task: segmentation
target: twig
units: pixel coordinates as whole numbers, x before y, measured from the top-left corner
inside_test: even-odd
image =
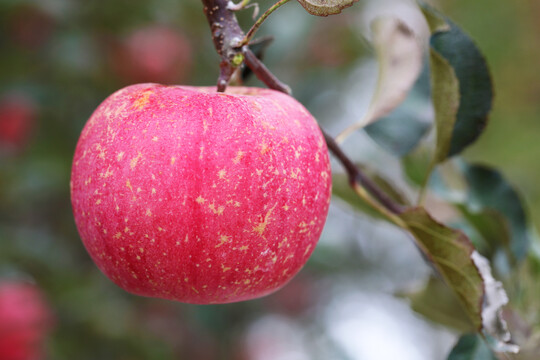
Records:
[[[245,61],[246,65],[250,68],[257,77],[270,88],[276,90],[286,93],[290,95],[291,91],[290,87],[283,83],[274,75],[267,68],[255,55],[249,48],[248,46],[243,46],[243,53],[245,57]]]
[[[280,0],[269,8],[266,12],[261,15],[261,16],[250,29],[244,38],[241,43],[241,45],[245,45],[248,44],[262,24],[270,14],[286,3],[290,1],[291,0]]]
[[[321,129],[329,149],[333,154],[342,164],[347,172],[350,184],[353,188],[356,183],[360,184],[370,193],[386,208],[395,214],[399,214],[403,212],[404,208],[393,200],[385,193],[351,161],[335,141],[328,133]]]
[[[201,0],[204,6],[203,10],[208,20],[211,29],[214,45],[221,58],[220,69],[220,73],[218,81],[218,92],[224,92],[237,66],[235,60],[239,55],[243,56],[239,45],[244,37],[244,33],[240,27],[237,19],[233,11],[228,8],[229,2],[226,0]]]

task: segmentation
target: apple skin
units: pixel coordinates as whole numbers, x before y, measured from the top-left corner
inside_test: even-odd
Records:
[[[177,82],[184,82],[190,73],[192,66],[192,47],[187,38],[179,31],[173,28],[162,25],[152,25],[134,30],[118,43],[112,46],[110,56],[112,67],[119,78],[128,83],[154,82],[171,84]]]
[[[43,343],[52,326],[52,315],[50,310],[44,299],[40,290],[34,286],[26,283],[14,281],[4,281],[0,280],[0,359],[5,360],[32,360],[43,359]]]
[[[71,195],[75,220],[83,243],[98,267],[118,285],[131,293],[198,304],[235,302],[264,296],[282,287],[301,269],[314,249],[326,220],[331,192],[331,172],[326,144],[315,120],[304,107],[290,96],[269,89],[229,87],[226,94],[216,92],[214,88],[140,84],[127,87],[113,94],[100,105],[85,125],[75,151],[71,181]]]

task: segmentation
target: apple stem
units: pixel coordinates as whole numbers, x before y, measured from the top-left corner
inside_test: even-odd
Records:
[[[251,39],[245,36],[232,9],[230,9],[230,0],[201,0],[204,6],[204,10],[211,28],[214,45],[221,58],[220,71],[217,87],[217,92],[224,92],[233,74],[240,65],[237,60],[240,55],[243,61],[264,84],[270,88],[284,93],[291,94],[291,88],[280,81],[255,55],[250,49],[248,45],[243,43],[245,38]],[[350,184],[354,191],[377,210],[399,225],[399,219],[396,215],[401,214],[404,210],[404,206],[394,201],[371,179],[364,174],[348,157],[333,138],[321,128],[329,149],[333,154],[343,165],[348,175]],[[282,0],[274,5],[268,15],[289,0]],[[254,31],[250,31],[252,36]]]

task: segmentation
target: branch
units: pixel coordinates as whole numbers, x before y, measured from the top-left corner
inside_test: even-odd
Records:
[[[262,82],[270,88],[279,91],[283,92],[290,95],[291,91],[290,87],[280,81],[276,76],[271,73],[268,69],[253,53],[247,45],[242,48],[244,49],[245,63]]]
[[[220,71],[218,82],[218,91],[224,92],[233,73],[239,65],[238,60],[239,56],[260,80],[272,89],[290,94],[291,89],[276,78],[268,69],[253,53],[248,46],[242,43],[245,36],[233,11],[228,7],[229,1],[225,0],[201,0],[204,5],[204,10],[211,28],[213,40],[217,51],[221,58]],[[350,184],[357,194],[391,219],[398,217],[394,216],[403,212],[403,207],[392,199],[383,191],[350,160],[331,136],[321,129],[329,149],[345,168],[348,175]],[[372,199],[363,189],[367,190],[376,200]],[[282,4],[288,1],[281,1],[277,4]]]
[[[392,199],[383,191],[352,162],[342,150],[334,139],[325,131],[321,127],[321,130],[325,138],[328,148],[344,167],[347,173],[351,187],[354,187],[356,183],[360,184],[370,193],[386,208],[395,214],[399,214],[403,212],[404,208]]]
[[[221,58],[220,69],[220,73],[217,86],[219,92],[224,92],[234,72],[238,65],[236,59],[243,55],[239,46],[244,37],[244,33],[240,27],[237,19],[233,11],[228,8],[229,1],[225,0],[201,0],[204,6],[203,10],[209,23],[211,29],[214,45]]]

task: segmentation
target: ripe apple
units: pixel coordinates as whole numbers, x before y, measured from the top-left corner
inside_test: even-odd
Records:
[[[75,220],[83,242],[98,267],[119,286],[132,293],[199,304],[235,302],[263,296],[280,288],[298,272],[313,251],[326,219],[331,194],[331,173],[326,145],[316,122],[303,106],[290,96],[269,89],[229,87],[226,93],[217,93],[214,88],[140,84],[127,87],[113,94],[100,105],[85,125],[75,151],[71,181],[71,194]]]
[[[32,101],[26,97],[19,95],[6,95],[0,101],[0,151],[19,151],[24,148],[29,138],[31,131],[35,125],[36,109]]]
[[[150,82],[165,83],[184,82],[191,71],[192,57],[192,48],[186,37],[179,31],[170,27],[158,25],[153,25],[135,30],[122,40],[111,48],[111,63],[116,74],[123,80],[128,83]]]
[[[43,344],[47,334],[51,328],[52,318],[49,308],[45,302],[42,293],[34,286],[23,282],[7,281],[0,281],[0,359],[5,360],[35,360],[43,358]]]

